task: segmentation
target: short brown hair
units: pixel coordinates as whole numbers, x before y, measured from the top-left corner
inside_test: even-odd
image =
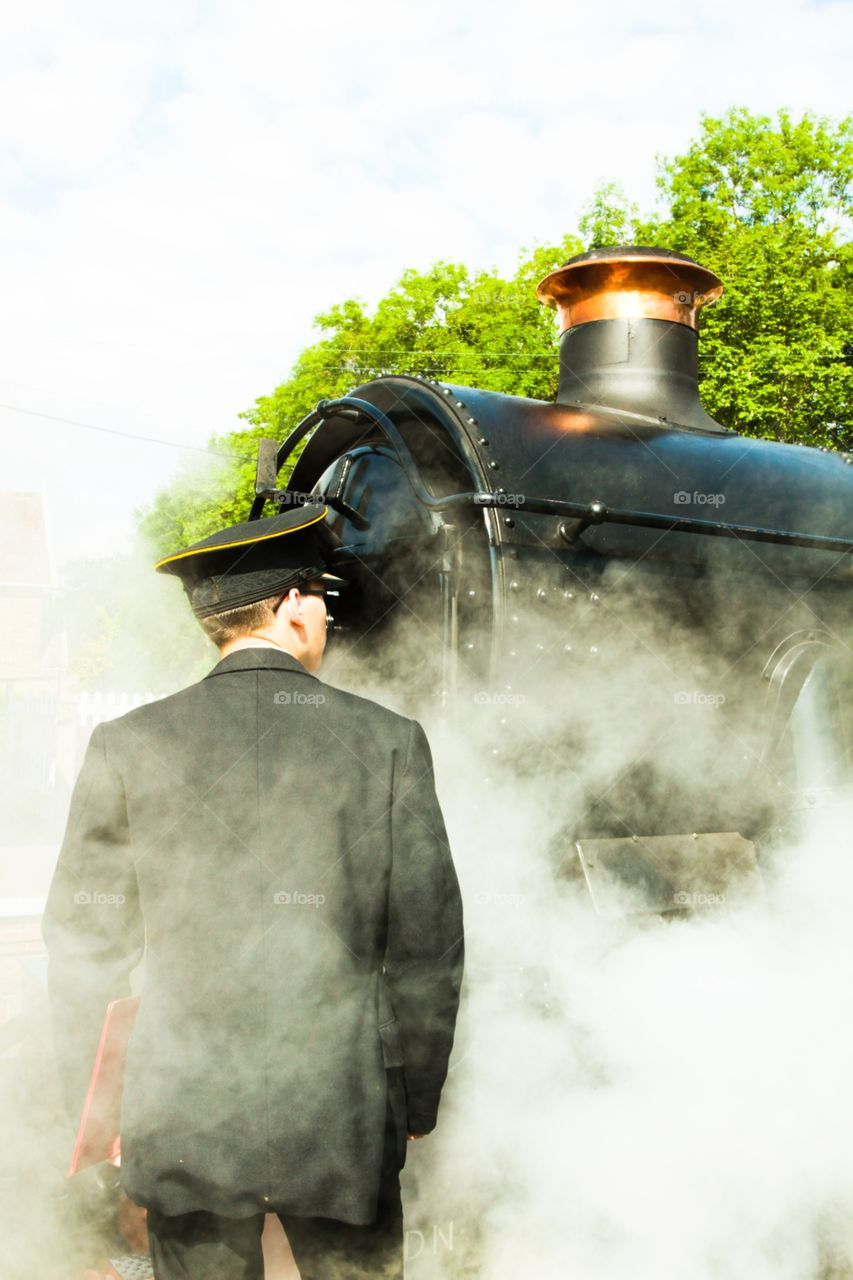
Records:
[[[211,615],[199,619],[199,623],[210,640],[218,647],[260,628],[271,624],[274,619],[273,609],[281,599],[280,595]]]

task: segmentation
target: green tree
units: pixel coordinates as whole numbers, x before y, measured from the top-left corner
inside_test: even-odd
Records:
[[[665,246],[688,254],[718,274],[726,286],[722,300],[703,312],[700,351],[701,394],[707,410],[725,425],[746,434],[838,448],[853,448],[853,296],[850,289],[853,247],[845,238],[853,211],[853,122],[849,117],[838,124],[806,115],[797,123],[781,110],[776,122],[735,107],[721,118],[702,117],[700,136],[683,155],[659,164],[658,186],[668,211],[656,217],[632,220],[635,243]]]
[[[69,673],[77,678],[82,689],[164,694],[204,676],[216,660],[216,652],[193,617],[180,585],[174,578],[153,572],[154,553],[148,544],[139,539],[129,552],[110,557],[78,561],[64,568],[62,624],[67,634],[70,654]]]
[[[634,202],[629,202],[622,189],[617,183],[611,181],[601,184],[587,204],[579,221],[579,229],[587,249],[631,244],[634,238],[634,226],[638,219],[638,207]]]
[[[257,440],[263,437],[282,439],[323,398],[339,397],[370,379],[383,374],[422,374],[495,391],[553,399],[558,376],[553,313],[542,307],[535,295],[536,284],[547,273],[584,247],[578,237],[566,236],[560,245],[523,252],[515,275],[506,280],[492,270],[472,274],[461,264],[439,262],[426,272],[407,271],[370,315],[361,301],[347,300],[315,318],[322,337],[299,356],[289,378],[242,415],[248,426],[210,440],[211,450],[233,456],[232,464],[205,473],[200,483],[195,465],[159,494],[151,508],[137,514],[144,535],[163,553],[199,539],[218,527],[247,518],[253,497]],[[279,481],[284,484],[301,449],[297,451]]]
[[[617,243],[649,244],[685,252],[718,274],[726,285],[722,300],[702,313],[701,392],[707,410],[722,423],[743,433],[838,448],[853,448],[853,248],[849,241],[853,163],[853,121],[836,123],[806,115],[796,123],[782,110],[775,121],[736,107],[720,118],[702,117],[698,136],[682,155],[659,161],[660,213],[642,216],[614,182],[595,191],[578,225],[583,239],[568,234],[560,244],[522,252],[516,273],[506,280],[493,271],[469,272],[465,266],[441,261],[425,272],[407,271],[370,314],[361,301],[347,299],[316,318],[319,339],[299,356],[288,379],[244,413],[245,427],[210,440],[211,448],[230,457],[232,462],[200,483],[194,472],[186,472],[139,516],[143,531],[162,553],[196,540],[221,525],[246,518],[252,500],[257,439],[264,435],[282,439],[321,398],[333,398],[380,374],[418,373],[501,392],[552,400],[558,375],[553,314],[538,303],[534,287],[548,271],[582,249]]]

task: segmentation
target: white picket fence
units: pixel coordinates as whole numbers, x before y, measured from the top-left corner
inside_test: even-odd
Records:
[[[8,681],[0,698],[0,846],[51,842],[67,816],[66,807],[94,727],[101,722],[111,720],[135,708],[166,696],[148,691],[103,691],[95,692],[63,691],[57,682],[46,687],[44,681],[15,681]]]
[[[77,720],[80,730],[90,730],[99,723],[116,718],[130,710],[142,705],[158,700],[166,695],[158,695],[151,692],[141,692],[97,691],[95,692],[81,692],[77,699]]]

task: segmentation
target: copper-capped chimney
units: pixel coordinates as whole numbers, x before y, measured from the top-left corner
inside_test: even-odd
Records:
[[[703,409],[698,395],[698,313],[703,305],[716,301],[724,290],[718,277],[685,255],[662,249],[629,246],[597,249],[574,257],[544,278],[536,291],[541,301],[557,309],[561,325],[560,372],[557,402],[633,413],[690,429],[714,432],[724,431]]]

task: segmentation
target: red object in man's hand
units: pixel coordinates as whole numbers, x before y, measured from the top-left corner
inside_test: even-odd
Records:
[[[112,1001],[107,1008],[67,1177],[94,1164],[107,1161],[115,1165],[120,1163],[119,1124],[127,1044],[139,1004],[139,995]]]

